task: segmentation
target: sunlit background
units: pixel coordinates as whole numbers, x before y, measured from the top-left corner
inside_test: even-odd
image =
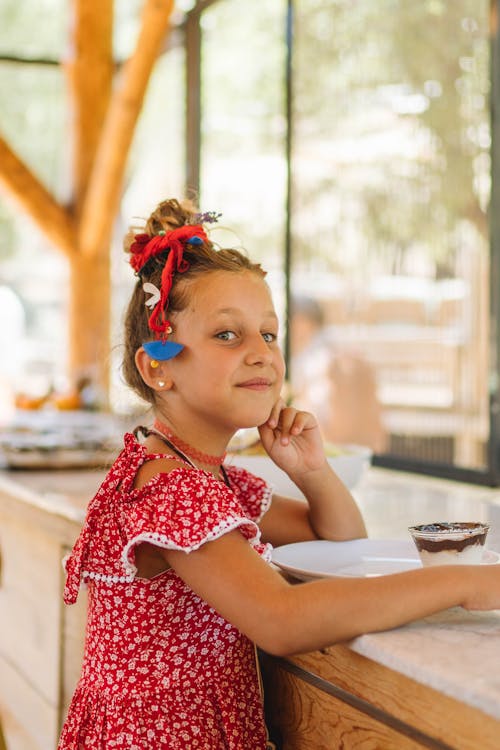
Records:
[[[215,240],[243,247],[266,267],[282,322],[283,344],[288,356],[289,397],[317,412],[327,440],[368,444],[379,456],[482,471],[486,469],[489,443],[490,324],[489,320],[490,248],[488,215],[491,177],[489,1],[485,0],[376,0],[258,0],[217,0],[199,13],[200,45],[200,143],[198,189],[201,209],[223,212]],[[69,160],[67,83],[64,74],[70,4],[61,0],[3,0],[0,9],[0,72],[1,126],[6,138],[60,202],[67,200]],[[3,415],[18,390],[39,394],[67,382],[67,262],[16,207],[0,193],[0,284]],[[148,215],[160,198],[185,195],[194,153],[186,126],[186,29],[194,3],[177,3],[176,28],[156,65],[131,151],[113,245],[112,408],[122,413],[138,408],[120,379],[121,316],[133,279],[120,246],[128,224]],[[115,3],[115,51],[117,66],[129,56],[136,41],[139,1],[120,0]]]

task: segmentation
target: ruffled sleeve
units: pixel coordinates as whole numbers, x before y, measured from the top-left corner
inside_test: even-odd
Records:
[[[235,465],[228,465],[226,469],[231,485],[247,517],[258,523],[268,510],[271,504],[273,489],[266,481],[243,468]]]
[[[64,600],[68,605],[76,602],[80,586],[90,579],[112,582],[124,582],[131,579],[130,573],[124,570],[118,555],[123,546],[121,530],[117,518],[124,485],[131,483],[139,467],[144,461],[147,455],[143,447],[137,442],[132,434],[127,433],[124,438],[124,448],[111,468],[88,507],[85,522],[71,553],[62,561],[67,575],[64,592]]]
[[[167,549],[179,550],[188,553],[196,550],[206,542],[212,541],[237,528],[264,559],[270,559],[270,546],[260,543],[260,531],[254,520],[248,516],[239,501],[238,493],[219,481],[209,472],[178,468],[167,474],[158,474],[128,503],[124,503],[121,524],[127,541],[123,546],[122,559],[126,574],[136,574],[135,551],[138,544],[145,542]]]

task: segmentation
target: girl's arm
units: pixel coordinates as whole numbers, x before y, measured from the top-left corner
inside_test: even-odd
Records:
[[[439,566],[373,578],[330,578],[303,584],[291,585],[275,570],[258,556],[238,531],[233,531],[189,554],[177,551],[162,551],[166,560],[192,589],[226,619],[266,651],[279,655],[306,652],[349,639],[364,633],[390,629],[450,607],[459,605],[469,609],[500,609],[500,566]]]
[[[286,472],[305,496],[307,504],[278,496],[274,497],[271,507],[261,522],[262,537],[275,545],[313,539],[344,540],[366,536],[366,529],[360,512],[352,495],[332,470],[326,458],[317,422],[311,414],[287,407],[280,402],[275,407],[267,422],[259,428],[261,440],[271,459]]]

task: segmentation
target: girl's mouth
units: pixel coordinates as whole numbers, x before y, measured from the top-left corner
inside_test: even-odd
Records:
[[[238,387],[253,390],[259,391],[263,391],[269,389],[272,385],[270,380],[262,378],[254,378],[247,381],[238,384]]]

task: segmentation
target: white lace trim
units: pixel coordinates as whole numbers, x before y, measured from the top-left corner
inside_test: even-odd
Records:
[[[134,581],[138,569],[128,560],[128,554],[132,547],[141,542],[148,542],[165,549],[174,549],[188,553],[194,551],[207,542],[219,538],[223,535],[243,525],[250,525],[256,527],[256,533],[248,540],[254,546],[260,543],[260,531],[253,520],[243,517],[238,517],[231,519],[224,519],[207,534],[205,538],[195,545],[184,547],[173,542],[165,535],[154,532],[149,532],[138,535],[130,540],[122,551],[122,562],[126,571],[126,575],[112,575],[86,570],[81,571],[80,588],[86,589],[88,579],[106,583],[128,583]],[[273,492],[272,488],[268,485],[261,504],[261,513],[259,520],[269,508]],[[272,546],[266,542],[261,556],[267,563],[272,561]],[[67,573],[66,565],[71,553],[67,553],[61,560],[62,568]]]
[[[120,575],[111,575],[99,573],[92,571],[82,571],[81,576],[83,582],[86,579],[91,579],[97,581],[101,581],[107,583],[120,583],[133,582],[135,575],[130,573],[126,575],[118,576]]]
[[[262,559],[266,562],[271,564],[272,560],[273,547],[271,543],[266,543],[263,545],[264,549],[261,555]]]
[[[194,545],[184,546],[179,545],[171,540],[168,536],[157,532],[145,532],[134,537],[127,543],[122,552],[122,562],[126,570],[129,575],[135,576],[137,572],[137,568],[129,560],[128,555],[132,547],[142,542],[148,542],[164,549],[168,549],[181,551],[189,553],[198,549],[206,542],[212,541],[237,528],[243,525],[249,525],[256,528],[256,532],[253,537],[248,540],[252,545],[260,543],[260,531],[255,522],[250,519],[243,517],[239,517],[231,519],[224,519],[212,529],[208,533],[205,537]]]
[[[80,589],[87,589],[87,579],[93,580],[106,583],[130,583],[134,581],[137,570],[132,564],[128,563],[127,567],[130,572],[126,575],[111,575],[99,573],[92,571],[82,571],[81,578]],[[272,560],[272,545],[266,543],[261,556],[269,564]],[[135,538],[135,541],[152,541],[147,534]],[[185,548],[175,547],[170,546],[170,548],[182,549],[185,551],[193,551]]]

